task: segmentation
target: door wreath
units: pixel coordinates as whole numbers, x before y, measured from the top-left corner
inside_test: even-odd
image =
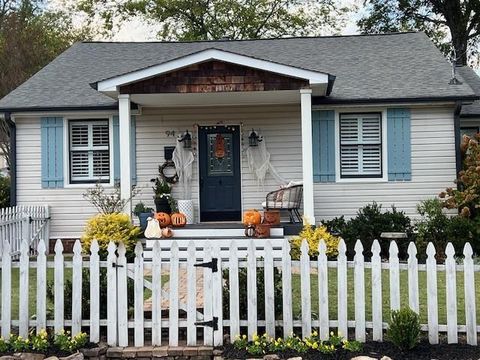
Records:
[[[174,184],[178,182],[179,180],[178,174],[177,174],[175,165],[173,161],[167,161],[162,165],[160,166],[159,171],[159,172],[162,177],[167,183]],[[172,167],[173,169],[173,175],[171,175],[172,171]]]

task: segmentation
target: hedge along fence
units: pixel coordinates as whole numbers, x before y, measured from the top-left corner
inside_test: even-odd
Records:
[[[8,242],[2,254],[1,334],[6,338],[16,325],[21,336],[26,336],[30,327],[42,328],[52,327],[56,333],[65,327],[70,327],[73,336],[83,328],[89,332],[90,340],[97,343],[100,339],[100,329],[105,328],[109,345],[128,346],[133,334],[133,345],[142,346],[150,340],[153,345],[178,345],[181,328],[186,331],[187,345],[222,345],[225,332],[232,339],[237,335],[246,331],[251,339],[255,333],[264,331],[272,337],[281,333],[288,337],[294,329],[301,331],[303,337],[310,335],[313,328],[318,329],[321,339],[327,339],[332,327],[345,336],[353,329],[352,336],[359,341],[366,341],[366,329],[371,329],[373,340],[381,341],[387,324],[384,318],[382,280],[388,272],[390,309],[400,309],[401,292],[408,292],[408,305],[416,312],[420,311],[419,272],[426,272],[427,302],[427,323],[422,325],[432,345],[439,342],[439,332],[447,332],[448,343],[458,343],[458,333],[466,333],[468,344],[476,345],[478,328],[476,322],[475,273],[480,272],[480,266],[474,265],[470,243],[465,245],[463,263],[457,265],[453,245],[447,244],[445,264],[436,264],[434,245],[428,244],[426,264],[418,264],[416,246],[412,242],[408,248],[408,263],[399,263],[397,243],[391,241],[388,262],[382,262],[379,242],[375,241],[371,249],[373,256],[368,262],[364,259],[362,242],[356,241],[354,261],[347,261],[345,242],[340,240],[338,257],[334,260],[327,260],[325,243],[320,241],[318,259],[309,258],[307,241],[302,242],[300,260],[291,260],[288,240],[284,241],[280,256],[274,251],[270,240],[216,241],[198,247],[191,240],[185,248],[172,241],[169,250],[162,250],[162,240],[154,243],[151,262],[143,259],[144,251],[140,242],[136,245],[134,262],[127,263],[125,245],[109,243],[107,261],[100,261],[97,242],[93,241],[88,258],[83,256],[80,241],[75,242],[73,259],[65,261],[61,241],[56,242],[54,261],[47,261],[44,242],[39,243],[37,257],[30,259],[27,244],[23,243],[19,261],[12,261]],[[12,271],[19,268],[19,319],[11,318]],[[70,268],[72,275],[72,303],[71,316],[65,316],[64,297],[65,270]],[[47,271],[54,271],[54,316],[47,316]],[[446,306],[446,324],[439,324],[439,277],[445,278]],[[457,279],[462,273],[466,323],[459,325],[457,319],[459,298]],[[240,311],[240,269],[246,269],[246,285],[248,308],[246,316]],[[107,313],[105,319],[100,316],[101,269],[106,272]],[[89,269],[90,299],[82,299],[82,269]],[[127,279],[134,282],[134,298],[133,315],[129,317]],[[282,298],[275,297],[275,268],[281,271]],[[337,296],[329,296],[329,277],[336,275]],[[151,317],[145,313],[145,288],[151,293]],[[29,309],[29,289],[36,289],[36,309]],[[257,273],[263,273],[264,294],[257,294]],[[228,269],[228,300],[223,295],[224,280],[221,272]],[[408,273],[408,290],[401,287],[400,272]],[[82,318],[82,301],[89,301],[89,318]],[[259,298],[264,295],[264,319],[258,316]],[[203,279],[203,300],[197,299],[198,279]],[[300,301],[301,316],[294,319],[294,301]],[[348,299],[353,296],[354,318],[348,316]],[[300,277],[300,291],[292,286],[293,277]],[[353,295],[348,289],[352,285],[347,278],[353,271]],[[275,305],[280,301],[282,305],[282,314],[276,314]],[[337,308],[336,319],[331,318],[330,306]],[[161,288],[166,281],[166,275],[170,284],[168,292]],[[29,283],[33,270],[36,274],[36,284]],[[371,322],[366,319],[366,308],[371,308]],[[318,298],[318,308],[312,309],[313,297]],[[228,301],[228,312],[223,313],[223,301]],[[151,329],[151,338],[145,340],[146,329]],[[370,292],[371,304],[366,303],[366,291]],[[371,276],[371,287],[367,286],[366,275]],[[162,337],[162,329],[168,329],[168,337]],[[311,286],[314,281],[318,283],[318,290]],[[186,290],[182,295],[179,290],[182,285]],[[200,264],[203,271],[196,272]]]

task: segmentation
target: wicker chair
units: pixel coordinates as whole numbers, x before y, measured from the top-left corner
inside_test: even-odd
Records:
[[[303,185],[294,185],[285,188],[270,192],[266,196],[266,201],[262,205],[265,210],[284,210],[288,211],[291,223],[302,222],[302,218],[299,210],[301,205],[303,193]]]

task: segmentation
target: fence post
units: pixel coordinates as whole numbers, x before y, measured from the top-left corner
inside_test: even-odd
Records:
[[[229,259],[229,299],[230,321],[230,334],[232,342],[240,333],[240,326],[239,303],[239,287],[238,264],[238,258],[237,247],[236,243],[233,239],[230,244]]]
[[[326,246],[325,242],[322,238],[319,242],[318,251],[318,291],[319,319],[319,335],[321,340],[327,340],[329,337],[329,315],[328,292],[328,260],[326,254]]]
[[[438,344],[439,340],[438,335],[438,314],[437,285],[438,287],[437,278],[437,263],[435,257],[436,252],[433,243],[429,242],[426,249],[427,257],[426,263],[427,273],[427,290],[428,332],[429,340],[430,344]]]
[[[391,241],[389,248],[389,277],[390,299],[390,310],[400,310],[400,273],[399,266],[398,249],[397,245],[395,241]]]
[[[24,338],[28,338],[29,316],[29,242],[24,238],[21,242],[20,252],[20,256],[19,287],[19,335]]]
[[[135,318],[134,341],[135,347],[140,347],[144,346],[144,271],[143,250],[143,246],[139,240],[136,245],[134,250],[135,254],[134,265],[134,320]]]
[[[98,240],[93,240],[90,247],[90,293],[90,341],[93,343],[98,343],[100,340],[100,325],[99,321],[100,317],[100,270],[99,257],[98,253],[99,249]]]
[[[212,271],[208,268],[203,268],[204,298],[204,321],[208,321],[212,319],[213,315],[212,290]],[[204,344],[209,346],[213,345],[213,329],[210,327],[204,327]],[[212,261],[212,248],[210,242],[204,247],[203,255],[203,262],[207,263]]]
[[[273,250],[271,241],[267,239],[265,243],[264,272],[264,282],[265,286],[264,290],[265,302],[265,307],[266,333],[269,337],[274,338],[275,336],[275,307],[274,284],[274,271]]]
[[[248,334],[248,339],[252,340],[254,334],[257,333],[257,284],[256,259],[255,246],[253,240],[250,240],[248,245],[247,262],[247,300]]]
[[[289,240],[285,238],[284,240],[282,256],[282,286],[283,324],[284,336],[285,338],[293,334],[293,327],[292,320],[293,322],[292,299],[292,294],[291,287],[292,289],[291,274],[291,264],[290,245]]]
[[[458,343],[457,322],[457,311],[456,276],[456,268],[455,251],[453,245],[449,242],[447,245],[445,252],[446,256],[445,264],[446,272],[446,299],[447,321],[447,337],[448,343]]]
[[[382,280],[381,257],[380,255],[381,249],[379,242],[375,239],[372,245],[371,252],[372,250],[372,257],[371,261],[372,271],[371,275],[372,277],[372,311],[373,333],[373,341],[382,341],[383,336],[382,301]]]
[[[109,346],[117,346],[117,275],[116,273],[117,257],[115,253],[116,249],[116,246],[114,242],[110,241],[107,249],[108,253],[107,258],[107,342]]]
[[[54,261],[55,265],[54,272],[54,328],[55,334],[59,333],[64,327],[64,266],[63,245],[61,240],[57,239],[55,246],[55,256]]]
[[[470,243],[466,243],[464,247],[464,279],[465,301],[466,326],[467,330],[467,343],[476,347],[477,343],[476,309],[475,290],[474,266],[472,257],[473,251]]]
[[[348,292],[347,287],[347,268],[346,245],[344,241],[341,237],[340,239],[338,249],[339,254],[337,259],[338,267],[337,272],[338,312],[338,333],[345,337],[347,340],[348,336],[348,324],[347,301]]]
[[[44,233],[44,239],[46,247],[46,253],[49,254],[49,248],[50,228],[50,209],[48,205],[46,205],[45,208],[45,223],[46,221],[44,228],[45,232]]]
[[[197,308],[196,304],[197,300],[196,273],[196,268],[194,267],[196,259],[196,249],[193,240],[188,242],[187,269],[187,346],[196,346],[197,335],[195,321],[196,323],[196,312]]]
[[[355,313],[355,339],[361,342],[365,342],[365,291],[364,268],[364,259],[363,252],[364,248],[360,240],[357,240],[354,248],[355,252],[354,261],[354,291]]]
[[[155,241],[153,246],[152,259],[152,346],[161,346],[161,325],[162,311],[161,307],[162,297],[162,285],[161,252],[161,248],[160,241]]]
[[[116,260],[116,280],[117,284],[116,288],[117,294],[116,293],[117,302],[116,300],[117,308],[117,320],[116,318],[118,345],[121,346],[128,346],[128,293],[127,278],[128,266],[125,254],[126,254],[126,248],[124,242],[119,242],[117,249],[118,256]],[[113,305],[113,299],[112,301],[112,307]]]
[[[82,289],[82,248],[79,240],[76,240],[73,249],[73,254],[72,285],[72,331],[71,329],[72,336],[74,336],[81,332],[82,308],[82,300],[83,296]]]
[[[220,250],[217,244],[213,249],[213,257],[217,259],[217,263],[218,271],[213,274],[213,314],[218,320],[218,329],[214,331],[214,346],[221,346],[223,343],[223,303],[222,299],[223,295],[222,276],[222,259],[220,255]]]
[[[419,312],[419,300],[418,277],[418,268],[417,249],[414,243],[410,241],[408,248],[408,260],[407,264],[408,268],[408,285],[409,303],[409,307],[418,314]]]
[[[46,329],[46,313],[47,309],[46,304],[47,274],[47,267],[46,248],[44,240],[40,240],[37,249],[38,253],[37,258],[37,290],[36,297],[37,295],[36,305],[37,335],[41,329]]]
[[[1,300],[1,316],[2,336],[4,339],[8,339],[11,331],[11,265],[10,242],[5,240],[2,250],[2,272],[1,276],[2,280],[1,285]]]
[[[310,265],[309,248],[306,239],[302,239],[301,249],[300,264],[301,270],[300,274],[301,276],[300,280],[301,284],[301,302],[302,324],[302,334],[303,338],[307,337],[311,335],[311,293],[310,270]]]
[[[179,282],[179,252],[178,245],[176,241],[174,241],[171,246],[170,272],[169,285],[169,346],[178,346],[178,334],[179,330],[178,326],[179,296],[178,288]],[[211,298],[211,293],[209,295]]]

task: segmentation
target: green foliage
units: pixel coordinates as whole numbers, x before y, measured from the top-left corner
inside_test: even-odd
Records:
[[[424,31],[447,56],[453,47],[456,51],[457,63],[466,65],[468,56],[472,62],[478,57],[477,45],[479,38],[480,22],[477,16],[473,16],[478,12],[478,0],[468,0],[464,1],[456,0],[441,1],[427,0],[366,0],[364,16],[359,20],[357,24],[363,33],[383,33],[403,31]]]
[[[88,338],[86,333],[80,333],[72,337],[69,331],[62,330],[54,336],[54,344],[59,351],[65,352],[72,353],[76,351],[85,346],[88,342]]]
[[[248,305],[247,282],[247,268],[240,268],[238,272],[239,280],[239,304],[240,318],[247,318]],[[257,268],[257,315],[259,319],[265,319],[265,289],[264,287],[265,281],[263,268]],[[224,316],[229,316],[229,297],[230,295],[229,274],[228,270],[223,270],[223,277],[224,281],[223,290],[223,310]],[[278,268],[274,268],[274,299],[282,299],[282,277]],[[278,317],[282,314],[282,301],[275,301],[275,316]]]
[[[149,207],[146,207],[144,203],[142,202],[138,202],[134,208],[134,209],[133,213],[137,216],[142,213],[152,213],[153,211],[153,209]]]
[[[2,337],[0,337],[0,354],[5,354],[10,352],[11,351],[10,347],[10,343]]]
[[[260,336],[254,334],[251,341],[248,340],[246,335],[240,335],[235,338],[233,345],[237,350],[245,350],[249,355],[256,356],[262,356],[269,353],[280,353],[285,352],[289,353],[293,352],[300,355],[309,352],[319,352],[326,355],[334,355],[338,350],[343,349],[350,352],[360,352],[362,349],[362,344],[355,341],[349,341],[338,335],[336,335],[332,332],[329,339],[325,341],[321,341],[317,331],[313,331],[311,335],[302,340],[301,338],[294,334],[284,339],[280,338],[276,339],[270,337],[266,334]]]
[[[30,337],[30,341],[32,350],[42,353],[46,353],[50,345],[47,331],[45,329],[41,329],[38,334],[31,334]]]
[[[291,247],[291,255],[293,259],[299,259],[301,254],[301,247],[303,239],[306,239],[309,247],[309,253],[310,257],[316,258],[318,255],[318,248],[320,240],[323,239],[326,245],[326,253],[328,257],[332,258],[338,256],[338,248],[339,238],[332,235],[328,232],[326,226],[313,227],[308,223],[304,225],[304,226],[301,232],[290,241]]]
[[[409,308],[403,308],[399,310],[391,312],[391,318],[390,318],[386,335],[389,340],[401,350],[404,351],[413,349],[419,342],[420,338],[420,322],[418,314]]]
[[[9,339],[10,349],[14,352],[25,352],[29,350],[30,348],[30,342],[28,338],[26,338],[26,339],[19,335],[11,334]]]
[[[88,252],[90,248],[92,241],[96,239],[100,248],[99,253],[102,259],[106,259],[108,246],[111,240],[112,241],[117,244],[123,242],[126,248],[128,257],[132,256],[134,247],[135,247],[138,236],[141,232],[140,228],[133,225],[129,216],[125,214],[115,213],[110,214],[99,214],[88,220],[81,239],[83,249]]]
[[[166,197],[170,198],[170,195],[172,190],[172,186],[161,177],[160,176],[152,180],[153,183],[154,181],[154,185],[152,188],[154,192],[154,198],[159,198]]]
[[[370,250],[374,240],[376,239],[380,241],[382,252],[382,256],[387,256],[388,252],[389,242],[385,241],[381,241],[381,232],[405,232],[409,238],[412,236],[413,230],[410,219],[403,211],[398,211],[393,205],[391,210],[382,211],[382,206],[374,202],[358,209],[357,216],[347,221],[342,217],[334,219],[330,221],[322,222],[332,232],[338,232],[341,237],[345,240],[347,247],[349,256],[351,256],[356,240],[361,239],[366,255],[370,254]]]
[[[5,208],[10,206],[10,178],[2,175],[0,175],[0,208]]]
[[[89,269],[85,268],[82,271],[82,318],[90,318],[90,273]],[[100,291],[99,295],[100,301],[100,318],[107,318],[107,303],[108,305],[107,296],[107,268],[100,268],[100,283],[99,287]],[[71,279],[67,278],[64,283],[64,299],[65,319],[70,320],[71,316],[73,288]],[[134,283],[133,279],[127,278],[127,304],[129,308],[133,308],[134,304]],[[52,305],[54,302],[54,280],[48,282],[47,287],[47,296]]]
[[[417,234],[416,235],[416,244],[419,258],[425,258],[426,247],[430,241],[435,245],[437,256],[441,260],[444,256],[444,251],[448,242],[452,242],[458,255],[462,255],[464,244],[470,241],[474,246],[474,250],[478,252],[478,244],[475,249],[475,241],[472,241],[477,231],[477,227],[474,221],[468,219],[461,216],[448,216],[443,212],[442,202],[438,199],[429,199],[423,201],[417,206],[417,210],[421,217],[416,223]]]
[[[255,39],[259,38],[312,35],[318,35],[327,30],[337,32],[344,24],[348,8],[339,6],[337,1],[329,0],[229,0],[148,0],[144,1],[128,0],[119,4],[114,2],[110,3],[100,0],[80,0],[78,4],[78,9],[90,15],[92,22],[101,18],[108,33],[115,29],[115,19],[129,20],[134,16],[138,16],[149,21],[160,25],[160,29],[157,35],[158,39],[193,41],[191,40],[234,39]]]
[[[132,191],[131,199],[126,199],[122,198],[119,184],[116,184],[113,190],[107,190],[103,187],[101,183],[96,183],[94,188],[88,188],[82,196],[93,205],[95,206],[99,213],[104,214],[111,214],[118,213],[122,212],[128,202],[139,193],[139,189],[135,187]]]

